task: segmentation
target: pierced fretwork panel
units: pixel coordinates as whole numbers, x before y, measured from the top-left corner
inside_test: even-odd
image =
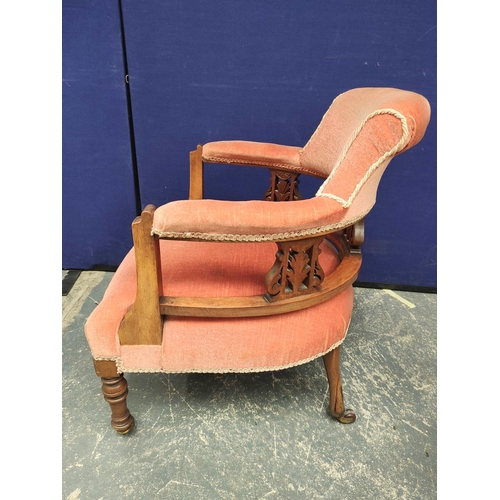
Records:
[[[299,180],[298,178],[300,174],[276,170],[271,170],[270,186],[264,197],[265,201],[293,201],[303,199],[298,188]]]
[[[266,276],[266,286],[267,290],[266,299],[269,301],[273,301],[314,292],[324,279],[324,272],[320,265],[318,258],[321,252],[319,246],[324,237],[317,237],[297,241],[277,242],[278,250],[275,263]]]

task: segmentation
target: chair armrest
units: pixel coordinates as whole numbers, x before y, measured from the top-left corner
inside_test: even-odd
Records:
[[[204,163],[211,163],[265,167],[275,171],[281,171],[299,174],[305,174],[326,179],[325,175],[310,167],[304,167],[301,163],[302,148],[275,144],[246,141],[218,141],[196,146],[196,150],[190,152],[190,177],[189,200],[198,200],[203,199],[203,181]]]
[[[296,201],[292,203],[274,203],[262,201],[237,201],[195,200],[175,201],[159,207],[155,210],[151,233],[161,238],[218,241],[245,241],[249,242],[268,241],[279,241],[327,234],[351,225],[365,216],[368,210],[362,213],[355,209],[345,209],[337,201],[324,197],[317,197],[310,199]]]
[[[264,278],[267,294],[255,296],[204,297],[162,296],[161,292],[163,288],[161,256],[158,229],[153,227],[154,219],[158,225],[165,223],[164,216],[175,215],[170,210],[180,203],[193,207],[203,208],[207,205],[211,205],[214,200],[195,200],[186,202],[172,202],[156,210],[154,206],[148,205],[132,224],[134,243],[135,262],[131,261],[136,270],[135,300],[118,327],[118,337],[121,345],[162,345],[162,315],[224,317],[241,317],[262,316],[295,311],[321,303],[340,293],[353,283],[358,274],[361,263],[361,253],[350,251],[353,238],[339,232],[330,237],[341,263],[326,277],[318,259],[323,235],[317,231],[324,231],[325,227],[313,228],[315,238],[300,237],[291,241],[283,241],[283,237],[291,240],[292,233],[264,235],[267,240],[260,240],[260,235],[244,235],[252,238],[234,239],[235,235],[208,233],[179,233],[175,236],[162,234],[161,237],[176,237],[184,239],[203,239],[216,240],[215,236],[223,236],[219,241],[277,241],[278,249],[275,263]],[[320,208],[334,202],[328,199],[320,198],[287,204],[260,202],[250,202],[271,207],[289,206],[302,204],[303,208]],[[214,202],[241,208],[248,206],[247,202]],[[334,226],[342,227],[349,222],[342,221]],[[154,214],[163,208],[156,220]]]
[[[310,168],[302,167],[300,159],[301,147],[246,141],[218,141],[205,144],[202,148],[202,161],[209,163],[220,163],[227,164],[257,166],[306,174],[324,178],[325,176]]]

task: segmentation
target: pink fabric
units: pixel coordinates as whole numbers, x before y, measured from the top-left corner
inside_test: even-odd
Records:
[[[350,141],[357,129],[369,115],[383,109],[389,109],[399,112],[408,120],[410,128],[410,136],[405,149],[412,147],[421,140],[425,132],[430,116],[430,107],[428,101],[422,96],[416,93],[392,88],[358,88],[346,92],[338,96],[325,114],[319,126],[301,153],[301,165],[306,168],[312,168],[327,177],[339,158],[344,148]],[[377,132],[382,136],[386,134],[385,127]]]
[[[392,157],[418,143],[425,132],[430,116],[429,104],[425,98],[415,93],[389,88],[361,88],[344,93],[333,102],[314,134],[304,148],[238,141],[225,141],[203,145],[203,159],[207,161],[280,167],[312,173],[327,179],[314,199],[285,203],[273,203],[260,201],[232,202],[209,200],[176,201],[158,208],[154,214],[153,233],[169,238],[244,241],[273,241],[330,231],[347,226],[366,215],[375,202],[377,187],[384,170]],[[343,340],[352,311],[353,297],[352,287],[325,303],[301,311],[270,317],[235,319],[205,319],[169,317],[164,321],[163,346],[119,346],[118,335],[119,323],[135,298],[135,265],[133,249],[118,269],[101,303],[89,318],[85,330],[94,358],[116,358],[124,371],[150,370],[155,371],[250,371],[282,367],[306,361],[325,352]],[[217,296],[262,294],[264,276],[273,264],[276,248],[273,244],[253,243],[213,243],[161,240],[164,295]],[[331,271],[325,263],[330,252],[326,247],[321,257],[326,273]],[[227,262],[223,256],[228,254],[233,257]]]
[[[255,241],[259,240],[276,241],[302,235],[312,235],[350,225],[361,216],[359,211],[345,210],[337,201],[322,197],[316,197],[312,199],[281,203],[258,201],[239,201],[235,202],[214,200],[184,200],[172,202],[157,208],[154,214],[153,233],[163,237],[189,239],[223,240],[234,241]]]
[[[332,194],[347,202],[370,167],[375,164],[382,156],[395,148],[402,137],[402,130],[401,121],[395,116],[388,114],[376,115],[366,122],[360,133],[352,144],[345,158],[337,166],[330,180],[326,183],[321,192]],[[381,130],[385,130],[385,134],[377,133]],[[371,195],[375,197],[376,188]],[[383,168],[390,162],[388,160]]]
[[[281,168],[300,171],[300,148],[293,146],[287,146],[269,143],[262,143],[247,141],[220,141],[216,142],[211,142],[203,145],[202,154],[203,161],[215,163],[226,163],[244,165],[253,165],[266,167]]]
[[[353,291],[351,287],[338,296],[320,305],[304,310],[281,315],[256,318],[196,318],[168,317],[164,323],[163,346],[119,346],[118,330],[122,317],[135,299],[136,285],[134,253],[132,249],[117,270],[101,302],[90,316],[85,326],[85,333],[94,358],[117,358],[124,371],[246,371],[270,369],[303,362],[326,351],[344,338],[353,308]],[[251,244],[172,241],[161,240],[163,295],[200,296],[255,295],[264,293],[264,277],[274,262],[277,246],[271,243]],[[336,257],[328,245],[324,245],[320,261],[327,275],[338,265]]]
[[[302,150],[294,147],[238,141],[227,141],[206,144],[203,148],[204,158],[219,159],[224,162],[249,163],[263,165],[284,163],[291,169],[311,172],[316,175],[328,178],[318,192],[316,198],[282,205],[260,201],[235,202],[208,200],[177,201],[160,207],[154,217],[153,233],[170,238],[190,238],[238,241],[277,240],[298,235],[308,235],[344,227],[365,216],[375,203],[379,181],[391,158],[416,144],[424,135],[430,116],[429,102],[419,94],[392,88],[361,88],[349,91],[337,97],[328,110],[314,134]],[[329,197],[329,201],[319,199]]]

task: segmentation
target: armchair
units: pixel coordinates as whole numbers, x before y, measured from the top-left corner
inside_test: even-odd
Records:
[[[412,92],[389,88],[360,88],[343,93],[335,99],[307,144],[301,147],[243,141],[222,141],[205,144],[190,153],[189,200],[171,202],[156,208],[149,204],[132,223],[134,245],[118,268],[101,302],[89,317],[85,329],[97,375],[101,378],[104,398],[111,406],[111,426],[122,435],[133,429],[134,421],[126,404],[127,384],[123,374],[128,372],[203,373],[251,372],[279,370],[305,363],[323,356],[330,391],[329,414],[344,424],[356,420],[355,412],[345,409],[340,372],[340,347],[347,333],[354,302],[353,284],[359,273],[364,232],[364,219],[375,203],[378,184],[385,169],[392,158],[417,144],[424,135],[430,116],[430,108],[426,98]],[[271,184],[261,201],[223,201],[203,199],[203,166],[210,163],[267,167],[271,172]],[[303,199],[297,187],[300,174],[315,176],[325,180],[313,198]]]

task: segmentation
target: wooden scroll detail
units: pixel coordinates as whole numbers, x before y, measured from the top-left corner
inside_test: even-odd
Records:
[[[361,247],[364,242],[364,219],[361,219],[349,227],[345,228],[345,232],[346,238],[349,243],[350,247],[350,251],[352,254],[357,253],[361,253]]]
[[[302,199],[302,195],[300,193],[298,187],[299,181],[298,177],[301,174],[276,170],[270,170],[271,176],[270,186],[265,194],[264,199],[266,201],[294,201]]]
[[[190,174],[189,197],[190,200],[198,200],[203,199],[203,170],[202,147],[201,145],[198,145],[196,150],[190,152]]]
[[[307,293],[293,297],[286,296],[280,300],[270,302],[262,295],[239,297],[176,297],[168,296],[160,297],[160,312],[165,315],[199,317],[254,317],[281,314],[296,311],[322,303],[332,298],[351,286],[358,276],[362,260],[361,253],[350,254],[349,245],[343,232],[337,234],[326,235],[327,244],[332,244],[338,253],[341,261],[338,267],[331,273],[325,277],[320,287],[312,293]]]
[[[341,377],[340,366],[340,345],[323,356],[330,392],[329,412],[332,417],[336,418],[339,422],[347,424],[352,423],[356,420],[356,416],[353,411],[344,407],[344,400]]]
[[[155,209],[154,205],[148,205],[143,211],[140,217],[136,217],[132,225],[137,277],[137,287],[136,300],[123,319],[118,332],[121,345],[162,345],[162,335],[163,321],[160,313],[159,298],[162,292],[161,271],[161,261],[159,253],[159,242],[158,237],[151,235],[153,216]]]
[[[323,282],[324,276],[324,272],[320,265],[318,258],[321,251],[319,247],[323,239],[323,235],[318,237],[301,240],[278,242],[278,250],[275,263],[265,278],[267,293],[265,297],[267,301],[271,302],[306,294],[316,292],[319,285]]]

